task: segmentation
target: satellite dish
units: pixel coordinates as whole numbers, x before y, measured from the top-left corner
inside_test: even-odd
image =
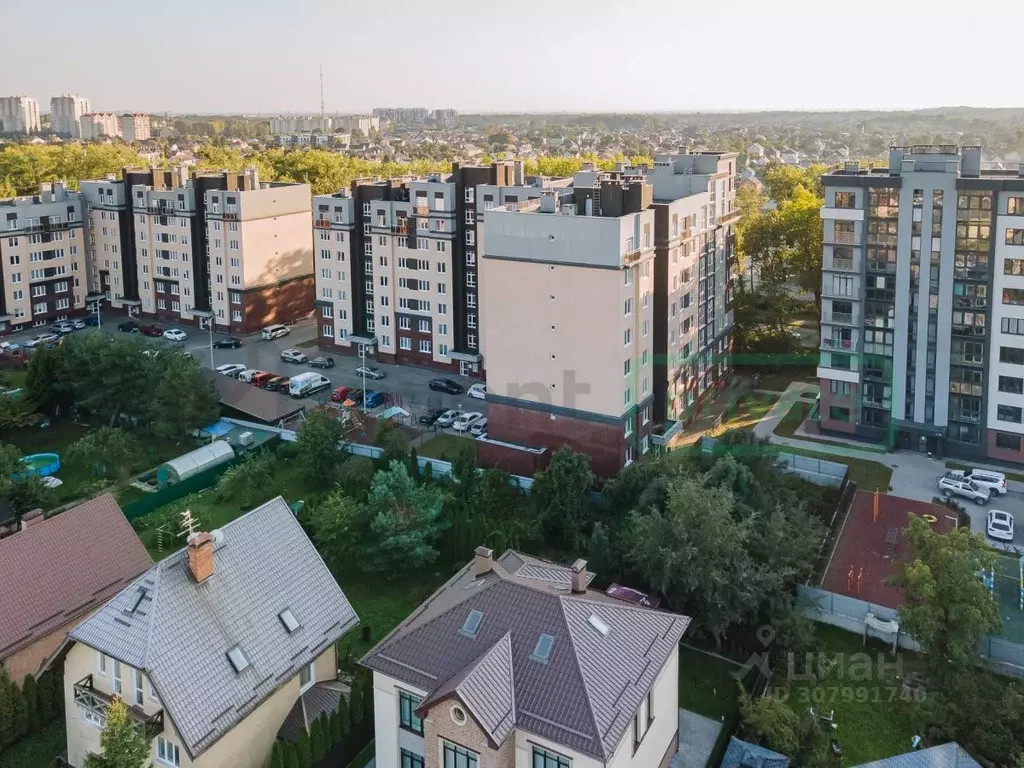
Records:
[[[225,535],[222,529],[215,529],[211,531],[211,535],[213,540],[214,546],[219,546],[224,544],[225,539]]]

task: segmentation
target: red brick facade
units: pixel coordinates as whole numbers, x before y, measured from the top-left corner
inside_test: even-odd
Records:
[[[1017,463],[1024,463],[1024,435],[990,429],[986,431],[986,456],[995,460]],[[996,440],[999,436],[1003,437],[1005,447],[998,445]],[[1016,451],[1009,443],[1017,443]]]
[[[242,295],[242,323],[232,322],[229,327],[232,333],[248,334],[257,332],[264,327],[276,323],[285,323],[306,317],[313,311],[315,302],[315,279],[312,274],[270,286],[244,291]]]
[[[858,384],[850,383],[850,394],[831,393],[830,380],[826,379],[820,379],[820,428],[824,430],[851,434],[856,434],[857,426],[857,416],[856,407]],[[850,418],[847,422],[831,418],[830,415],[832,406],[848,408],[850,413]]]

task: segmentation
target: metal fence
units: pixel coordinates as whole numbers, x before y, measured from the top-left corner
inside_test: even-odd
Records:
[[[798,475],[814,484],[840,488],[848,472],[848,468],[846,464],[779,451],[778,458],[787,471]],[[710,454],[718,443],[718,438],[702,437],[700,443],[701,451]],[[734,450],[738,452],[754,450],[762,450],[760,446],[735,446]]]

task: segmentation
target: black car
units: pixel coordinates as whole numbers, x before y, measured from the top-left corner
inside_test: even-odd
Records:
[[[138,333],[139,326],[136,322],[132,321],[128,321],[121,323],[117,326],[119,332]]]
[[[279,376],[275,376],[267,381],[263,388],[268,391],[282,391],[287,392],[289,381],[289,377]]]
[[[312,368],[328,369],[335,367],[335,362],[333,358],[329,357],[316,357],[309,361],[308,365]]]
[[[230,338],[219,340],[213,343],[213,348],[226,349],[236,349],[242,346],[243,343],[241,339],[230,337]]]
[[[440,409],[431,410],[418,418],[419,423],[425,426],[433,426],[440,416],[445,413],[447,409],[440,408]]]
[[[430,381],[428,387],[434,391],[444,392],[450,394],[462,394],[465,388],[451,379],[437,378]]]

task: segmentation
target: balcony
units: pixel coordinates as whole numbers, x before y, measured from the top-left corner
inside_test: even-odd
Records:
[[[846,350],[851,350],[855,349],[854,341],[852,339],[830,338],[825,338],[823,337],[821,341],[821,347],[825,349]]]
[[[43,233],[61,230],[67,230],[71,224],[66,221],[56,221],[50,220],[48,221],[31,221],[26,223],[24,230],[27,233]]]
[[[237,221],[239,217],[237,210],[225,210],[223,214],[223,219],[229,221]]]
[[[823,270],[850,272],[859,271],[859,265],[856,259],[833,258],[823,260]]]
[[[854,233],[841,232],[834,233],[825,241],[837,244],[847,244],[852,245],[856,242]]]
[[[415,216],[425,217],[430,215],[430,210],[428,206],[424,205],[415,205],[412,210]]]
[[[330,219],[326,218],[322,218],[318,219],[315,219],[313,225],[316,228],[329,228],[331,224]]]
[[[858,313],[848,313],[832,312],[827,314],[823,315],[822,321],[826,323],[844,325],[859,325],[860,319]]]
[[[95,689],[93,685],[93,676],[90,674],[73,684],[74,703],[92,712],[101,718],[105,718],[107,709],[113,699],[112,696]],[[164,732],[164,718],[163,709],[151,715],[147,715],[139,706],[132,705],[127,707],[127,711],[129,718],[142,728],[148,739],[152,739]],[[122,700],[125,705],[129,702]]]

